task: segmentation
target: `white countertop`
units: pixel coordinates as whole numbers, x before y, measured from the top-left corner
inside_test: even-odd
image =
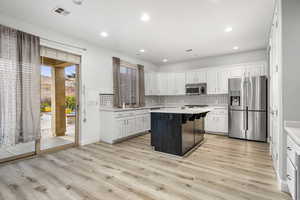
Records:
[[[158,108],[162,108],[166,106],[163,105],[154,105],[150,106],[141,107],[133,108],[121,108],[105,107],[100,107],[100,111],[104,111],[117,112],[128,111],[141,110],[145,109]]]
[[[100,107],[100,111],[117,112],[128,111],[141,110],[145,109],[162,108],[167,108],[165,109],[171,108],[175,108],[177,109],[181,107],[183,105],[172,105],[166,104],[168,105],[151,105],[143,107],[133,108],[121,108],[105,107]],[[210,106],[205,108],[223,109],[227,109],[227,105],[208,105]]]
[[[292,139],[300,146],[300,121],[285,121],[285,127],[284,125],[285,130]]]
[[[196,108],[188,108],[182,109],[179,107],[175,108],[164,108],[156,110],[152,110],[149,112],[154,113],[164,113],[181,114],[197,114],[209,112],[215,109],[212,107]]]

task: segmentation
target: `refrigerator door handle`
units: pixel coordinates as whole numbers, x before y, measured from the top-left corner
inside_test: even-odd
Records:
[[[254,96],[253,91],[253,81],[251,77],[249,79],[249,85],[248,89],[249,89],[247,92],[247,94],[251,97],[248,97],[248,106],[251,106],[252,108],[253,94]]]
[[[249,113],[248,112],[248,105],[246,108],[246,132],[249,128],[249,125],[248,122],[249,124],[248,120],[249,122],[248,117]]]

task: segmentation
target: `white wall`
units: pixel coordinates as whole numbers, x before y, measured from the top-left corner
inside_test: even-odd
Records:
[[[189,61],[172,64],[168,64],[160,66],[160,71],[185,71],[190,70],[207,67],[214,66],[234,65],[235,64],[247,63],[261,61],[267,61],[267,53],[266,49],[260,49],[258,50],[244,52],[232,54],[218,56],[214,56],[203,58],[193,60]]]
[[[69,36],[63,35],[55,31],[53,31],[43,27],[38,27],[32,24],[5,16],[0,14],[0,24],[7,26],[51,40],[57,41],[85,48],[88,50],[85,52],[55,44],[47,41],[45,43],[51,46],[57,46],[57,48],[79,53],[82,54],[81,79],[80,95],[81,99],[81,112],[86,108],[86,117],[87,121],[83,122],[84,113],[82,113],[80,125],[81,127],[80,144],[86,144],[99,141],[100,130],[99,123],[99,110],[96,102],[98,101],[100,92],[112,92],[112,57],[115,56],[132,63],[145,65],[145,71],[158,71],[158,67],[150,63],[144,62],[135,58],[132,58],[123,54],[105,49]],[[83,93],[84,92],[83,88],[86,88],[86,98],[84,98]]]
[[[299,24],[300,16],[300,0],[283,0],[282,3],[282,34],[283,72],[283,116],[284,120],[293,121],[300,121],[300,77],[299,79],[300,71],[300,22]]]

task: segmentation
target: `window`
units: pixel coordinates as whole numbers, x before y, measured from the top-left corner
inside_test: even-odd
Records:
[[[138,105],[139,104],[138,100],[139,100],[138,90],[139,92],[138,85],[138,71],[137,67],[132,67],[126,66],[121,64],[120,69],[120,98],[121,104],[125,103],[125,105],[134,106]]]

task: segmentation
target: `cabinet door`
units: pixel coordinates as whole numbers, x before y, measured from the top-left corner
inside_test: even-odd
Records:
[[[167,87],[168,85],[167,91],[167,95],[176,95],[176,84],[175,86],[176,81],[175,77],[175,73],[168,73],[167,75],[166,73],[167,83]]]
[[[150,80],[151,74],[149,73],[145,73],[144,81],[145,87],[145,96],[147,96],[151,95],[150,89],[151,91],[150,87],[151,89],[150,83],[151,81]]]
[[[151,128],[151,120],[150,115],[145,115],[143,118],[143,131],[147,131],[151,129],[150,126]]]
[[[230,78],[240,78],[244,76],[245,76],[246,69],[244,68],[246,67],[236,67],[229,69],[230,71]]]
[[[168,81],[167,73],[159,73],[157,76],[158,87],[159,95],[168,95],[168,83],[167,79]]]
[[[218,77],[217,84],[218,84],[217,91],[218,94],[227,94],[228,92],[228,80],[230,76],[230,71],[227,69],[224,70],[222,70],[217,73],[218,75],[217,79]]]
[[[247,76],[251,77],[252,76],[260,76],[267,75],[266,72],[265,66],[263,65],[259,65],[257,66],[251,66],[247,67]]]
[[[136,118],[131,118],[127,119],[127,136],[129,136],[135,134],[137,131],[136,122]]]
[[[114,136],[113,140],[118,139],[125,137],[126,137],[126,132],[127,120],[121,119],[117,120],[116,119],[117,127],[117,131],[115,137]]]
[[[224,116],[226,115],[221,115],[217,117],[216,118],[216,123],[218,124],[218,128],[217,132],[227,133],[228,131],[228,117]]]
[[[207,71],[205,70],[201,70],[197,72],[198,79],[198,83],[206,83],[207,81]]]
[[[186,72],[186,83],[189,84],[193,84],[194,82],[194,73],[192,72]]]
[[[217,92],[217,74],[215,69],[211,70],[210,69],[207,73],[207,93],[210,94],[216,94]]]
[[[209,114],[208,113],[205,119],[205,131],[214,132],[214,126],[215,128],[214,124],[214,120],[213,115]]]
[[[158,80],[157,75],[158,77],[157,73],[151,73],[149,78],[150,80],[150,94],[153,95],[159,95],[158,88]]]
[[[186,82],[185,77],[185,73],[176,73],[174,74],[175,84],[174,82],[175,88],[175,95],[185,95],[185,88]]]

